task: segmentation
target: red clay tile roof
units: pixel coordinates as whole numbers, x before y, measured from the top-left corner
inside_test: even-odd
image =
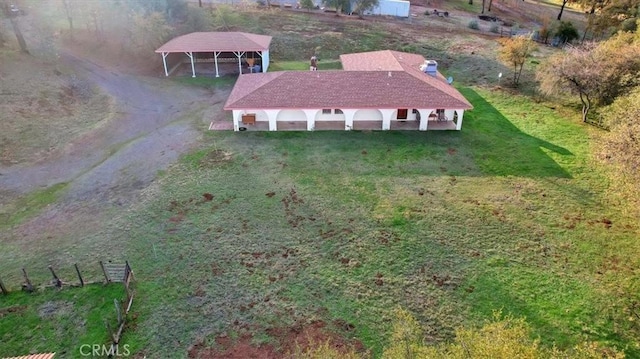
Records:
[[[224,107],[225,110],[242,109],[286,109],[336,108],[347,109],[374,108],[471,109],[472,105],[440,74],[432,76],[420,71],[419,67],[425,60],[419,55],[392,51],[378,51],[365,53],[341,55],[344,70],[324,71],[286,71],[240,75]]]
[[[473,107],[460,95],[452,96],[441,87],[452,87],[444,81],[435,87],[405,71],[350,71],[335,70],[331,71],[287,71],[268,73],[246,74],[239,77],[224,107],[225,110],[242,109],[280,109],[291,108],[296,109],[329,108],[351,109],[372,108],[469,109]]]
[[[209,52],[220,51],[224,52],[241,51],[263,51],[268,50],[272,37],[270,36],[239,32],[195,32],[174,38],[163,45],[154,52],[159,53],[166,52],[170,53],[179,52]]]
[[[419,66],[426,60],[420,55],[387,50],[382,51],[376,51],[359,53],[345,54],[340,55],[340,60],[344,70],[353,71],[401,71],[405,70],[404,64]]]
[[[455,98],[467,104],[468,108],[472,108],[471,104],[452,86],[448,84],[445,78],[438,71],[436,77],[427,75],[419,69],[425,61],[424,57],[420,55],[388,50],[382,51],[376,51],[341,55],[340,59],[344,70],[365,71],[388,71],[403,70],[420,80],[431,86],[436,87],[450,96]]]

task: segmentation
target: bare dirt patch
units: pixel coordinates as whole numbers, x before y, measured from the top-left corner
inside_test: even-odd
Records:
[[[255,344],[253,335],[246,333],[234,340],[226,335],[216,338],[214,347],[206,347],[201,341],[192,346],[188,352],[188,357],[196,359],[239,359],[252,358],[271,359],[291,357],[293,353],[303,352],[320,344],[328,343],[330,347],[341,353],[352,351],[364,352],[364,346],[360,342],[348,340],[328,330],[328,325],[322,321],[315,321],[305,325],[296,325],[289,328],[273,328],[266,331],[269,336],[275,340],[275,344]],[[356,328],[352,324],[339,320],[334,323],[337,328],[348,332]]]
[[[225,151],[220,149],[216,149],[208,153],[200,162],[200,167],[212,167],[226,163],[231,161],[233,157],[231,152]]]

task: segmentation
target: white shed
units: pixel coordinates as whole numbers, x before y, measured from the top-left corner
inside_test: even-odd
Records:
[[[371,10],[364,13],[366,15],[383,15],[401,17],[409,17],[410,11],[410,2],[401,0],[379,0],[379,5],[375,7]]]

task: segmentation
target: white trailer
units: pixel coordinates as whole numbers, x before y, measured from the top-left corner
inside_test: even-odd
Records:
[[[364,12],[365,15],[381,15],[401,17],[409,17],[410,11],[410,2],[401,0],[379,0],[379,5],[373,8],[372,10]]]

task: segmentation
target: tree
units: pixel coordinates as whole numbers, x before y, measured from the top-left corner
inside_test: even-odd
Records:
[[[611,103],[618,97],[627,93],[640,84],[640,36],[628,33],[620,33],[614,37],[598,44],[591,43],[578,47],[572,47],[565,52],[554,55],[547,62],[543,63],[536,75],[540,83],[540,90],[546,94],[563,94],[567,92],[579,95],[582,106],[582,120],[588,123],[588,116],[591,109],[596,105],[607,105]]]
[[[134,14],[134,29],[133,33],[134,43],[140,48],[151,52],[166,42],[171,33],[171,27],[168,26],[165,17],[157,11],[146,16]]]
[[[562,15],[565,7],[569,0],[562,0],[562,3],[560,11],[557,17],[557,20],[561,20]]]
[[[9,4],[5,1],[0,2],[5,16],[9,18],[11,24],[18,42],[21,51],[28,54],[29,52],[27,48],[26,42],[22,33],[19,26],[18,22],[15,18],[11,12]]]
[[[514,86],[518,86],[525,61],[537,47],[534,41],[530,37],[520,36],[515,36],[517,37],[502,39],[500,42],[502,46],[499,51],[499,57],[503,61],[513,65],[514,73],[512,82]]]
[[[63,7],[65,14],[66,17],[69,24],[69,30],[70,38],[73,39],[73,29],[74,31],[73,22],[73,14],[74,4],[71,2],[74,0],[62,0]]]
[[[301,0],[301,7],[306,10],[309,11],[315,7],[313,0]]]
[[[580,5],[588,11],[588,22],[587,29],[597,34],[601,34],[608,35],[618,30],[622,29],[623,24],[635,22],[640,16],[640,0],[574,0]]]
[[[354,9],[358,14],[360,18],[363,18],[363,13],[371,10],[375,7],[379,5],[379,0],[355,0],[355,9]]]
[[[338,15],[344,11],[350,4],[350,0],[323,0],[323,4],[327,6],[335,8]]]
[[[634,195],[636,201],[640,199],[636,191],[640,186],[640,87],[628,95],[617,99],[608,107],[603,111],[606,124],[610,127],[610,132],[604,137],[601,149],[600,158],[613,165],[616,170],[615,173],[623,187],[623,191]]]

